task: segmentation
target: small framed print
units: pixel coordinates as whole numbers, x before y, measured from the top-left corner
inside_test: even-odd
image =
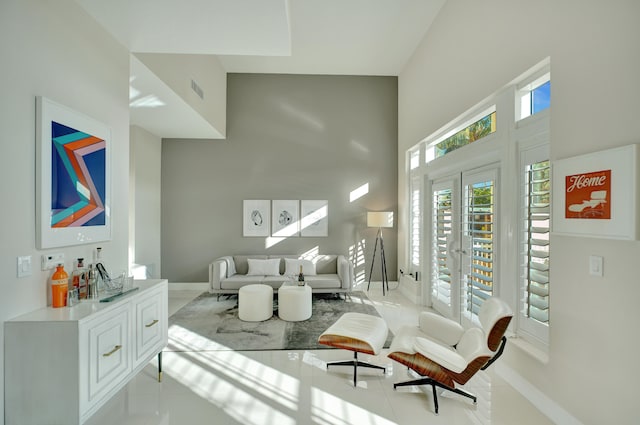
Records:
[[[269,227],[270,223],[270,200],[243,200],[243,237],[268,237],[270,231]]]
[[[272,200],[272,237],[295,237],[299,236],[299,200]]]
[[[328,200],[301,200],[301,209],[300,232],[302,237],[328,237]]]

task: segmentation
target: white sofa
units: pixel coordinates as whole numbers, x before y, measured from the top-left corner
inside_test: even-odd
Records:
[[[290,279],[291,274],[285,274],[285,263],[289,260],[298,260],[299,256],[293,255],[236,255],[217,258],[209,266],[210,292],[214,294],[237,294],[242,286],[250,284],[266,284],[277,290],[284,281]],[[310,261],[313,266],[306,267],[310,264],[305,261],[305,280],[314,293],[346,293],[351,291],[354,279],[354,272],[353,265],[342,255],[319,255]],[[249,274],[249,259],[255,267],[256,262],[252,260],[277,260],[278,265],[277,272],[273,270],[267,274]],[[254,267],[252,273],[259,269]]]

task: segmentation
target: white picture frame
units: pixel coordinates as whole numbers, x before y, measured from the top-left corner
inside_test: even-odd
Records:
[[[111,132],[109,126],[44,97],[38,96],[36,103],[36,245],[40,249],[86,244],[111,240]]]
[[[270,233],[270,200],[243,200],[243,237],[268,237]]]
[[[299,200],[272,200],[272,237],[299,237]]]
[[[328,200],[301,200],[301,207],[300,232],[302,237],[328,237]]]
[[[637,215],[639,197],[638,168],[640,149],[638,144],[634,144],[555,161],[552,164],[552,233],[562,235],[629,240],[639,240],[639,219]],[[586,176],[578,185],[582,192],[582,197],[578,201],[571,193],[582,176]],[[605,213],[582,213],[600,207],[609,202]],[[605,190],[595,186],[599,182],[605,183],[605,179],[609,179]]]

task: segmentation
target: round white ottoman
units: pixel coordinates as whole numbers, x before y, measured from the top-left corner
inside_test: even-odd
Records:
[[[312,314],[312,291],[309,285],[299,286],[295,284],[293,285],[284,285],[279,288],[278,293],[278,315],[280,319],[287,321],[301,321],[309,319]]]
[[[245,321],[263,321],[272,317],[273,313],[273,287],[262,284],[250,284],[240,288],[238,296],[238,303],[239,319]]]

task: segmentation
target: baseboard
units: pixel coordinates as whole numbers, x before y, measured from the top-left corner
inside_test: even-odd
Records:
[[[557,424],[570,425],[582,425],[584,424],[572,415],[556,402],[541,391],[524,378],[514,370],[509,367],[504,365],[504,362],[496,362],[495,367],[495,372],[510,385],[553,422]]]
[[[196,290],[207,291],[209,288],[209,282],[168,282],[168,290]]]

